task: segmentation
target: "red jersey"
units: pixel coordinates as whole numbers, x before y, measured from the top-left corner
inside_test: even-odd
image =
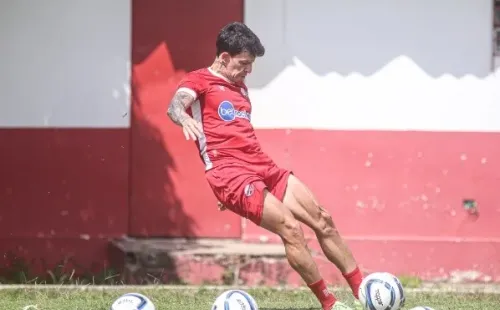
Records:
[[[200,138],[197,142],[201,157],[207,170],[222,164],[234,163],[247,165],[252,164],[269,164],[273,161],[262,151],[251,122],[251,104],[248,97],[247,88],[244,83],[234,83],[208,68],[204,68],[189,73],[180,81],[177,91],[184,91],[192,95],[196,100],[187,111],[195,120],[201,123],[203,129],[204,137]]]

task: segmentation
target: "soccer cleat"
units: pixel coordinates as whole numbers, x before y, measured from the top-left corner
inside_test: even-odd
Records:
[[[338,301],[337,300],[331,309],[332,310],[354,310],[345,304],[341,302]]]

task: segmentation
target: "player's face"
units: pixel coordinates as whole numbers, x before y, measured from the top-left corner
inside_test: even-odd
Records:
[[[246,52],[244,52],[231,57],[229,54],[225,55],[227,64],[226,67],[227,72],[226,73],[230,79],[234,82],[241,82],[245,80],[246,76],[252,72],[252,67],[255,60],[255,57],[250,54]]]

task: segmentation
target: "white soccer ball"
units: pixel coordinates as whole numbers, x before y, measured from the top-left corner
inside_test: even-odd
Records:
[[[419,307],[415,307],[411,309],[408,310],[434,310],[433,308],[425,306],[417,306]]]
[[[403,288],[398,278],[391,274],[386,272],[375,272],[364,278],[361,284],[358,292],[360,301],[366,310],[399,310],[405,305],[405,296]]]
[[[137,293],[126,293],[115,300],[111,306],[110,310],[155,310],[155,306],[149,298],[141,294]]]
[[[241,290],[228,290],[219,295],[216,299],[212,306],[211,310],[258,310],[258,306],[256,302],[252,296],[246,292]]]

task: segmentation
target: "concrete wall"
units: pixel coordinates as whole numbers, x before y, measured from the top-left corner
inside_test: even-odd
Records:
[[[95,270],[105,267],[107,238],[126,234],[128,229],[130,88],[130,2],[118,0],[101,2],[78,0],[73,1],[53,0],[38,2],[20,0],[0,2],[0,37],[2,44],[0,51],[0,206],[0,232],[3,266],[9,266],[17,259],[30,266],[29,275],[36,272],[47,276],[46,270],[67,259],[71,268],[75,260]]]
[[[0,93],[0,155],[0,236],[3,240],[0,247],[5,266],[28,264],[29,273],[47,275],[46,271],[64,263],[71,270],[98,270],[107,266],[107,239],[125,235],[140,236],[192,236],[241,237],[241,220],[236,216],[228,213],[219,215],[215,200],[203,178],[203,171],[196,169],[200,164],[193,145],[181,140],[179,130],[169,123],[165,115],[166,105],[171,96],[170,92],[184,72],[205,64],[213,58],[212,42],[220,27],[234,18],[242,20],[242,2],[226,1],[226,10],[215,19],[205,15],[216,8],[199,6],[193,11],[194,1],[151,1],[145,6],[142,1],[111,0],[106,3],[52,0],[37,4],[25,0],[0,4],[0,37],[4,43],[0,55],[1,78]],[[205,33],[192,23],[193,16],[203,24]],[[206,221],[207,217],[217,215],[213,221]],[[185,32],[171,31],[180,26]],[[181,12],[167,18],[171,12]]]
[[[130,203],[131,216],[129,234],[136,236],[194,236],[239,238],[241,234],[241,221],[235,214],[217,212],[216,200],[204,178],[204,170],[195,145],[184,138],[181,130],[166,117],[166,109],[179,80],[186,72],[209,64],[214,58],[214,39],[222,26],[233,20],[242,20],[242,0],[217,0],[223,10],[207,1],[202,4],[197,0],[183,1],[170,1],[158,0],[145,4],[138,0],[133,3],[132,58],[133,65],[132,78],[133,92],[131,138],[132,143],[130,169],[131,176]]]
[[[499,258],[496,252],[500,233],[495,224],[500,212],[497,195],[500,148],[500,72],[491,72],[492,1],[407,1],[399,4],[389,1],[374,1],[362,4],[344,1],[276,1],[271,4],[262,0],[245,1],[245,20],[261,37],[268,50],[266,57],[259,60],[249,81],[250,93],[254,109],[252,118],[264,146],[281,164],[290,168],[314,190],[333,215],[341,232],[347,237],[365,270],[385,269],[398,273],[417,273],[428,278],[459,277],[498,279],[500,270],[491,263]],[[251,223],[245,223],[244,240],[277,240]],[[462,206],[465,199],[475,199],[481,215],[472,214]],[[315,242],[311,241],[312,248],[319,248]]]
[[[103,2],[96,7],[95,2],[52,0],[42,3],[34,3],[28,0],[21,0],[1,4],[0,35],[2,42],[0,65],[2,69],[0,92],[2,112],[0,116],[0,126],[22,128],[72,127],[89,128],[125,128],[129,127],[130,61],[130,4],[126,1],[114,0]]]
[[[0,121],[1,154],[0,167],[0,237],[4,238],[0,250],[32,261],[33,270],[44,272],[47,265],[69,256],[80,266],[96,270],[106,266],[106,239],[127,234],[135,236],[187,236],[226,237],[278,242],[273,236],[228,212],[218,213],[213,196],[203,178],[203,171],[194,145],[184,140],[180,131],[165,118],[165,108],[178,80],[188,71],[210,64],[214,56],[214,39],[221,26],[232,20],[244,20],[261,36],[268,53],[258,61],[248,84],[254,108],[252,118],[263,147],[282,165],[290,168],[308,184],[332,213],[366,271],[383,269],[397,273],[414,273],[427,278],[451,277],[500,280],[497,251],[500,232],[495,227],[499,213],[497,196],[500,149],[500,76],[491,71],[491,2],[486,0],[405,1],[405,6],[382,0],[361,5],[345,1],[304,1],[220,0],[224,10],[192,1],[108,1],[104,3],[53,0],[37,5],[26,0],[0,5],[0,37],[6,47],[1,50]],[[462,208],[463,199],[474,199],[478,204],[479,215]],[[321,270],[333,276],[335,269],[325,264]]]

